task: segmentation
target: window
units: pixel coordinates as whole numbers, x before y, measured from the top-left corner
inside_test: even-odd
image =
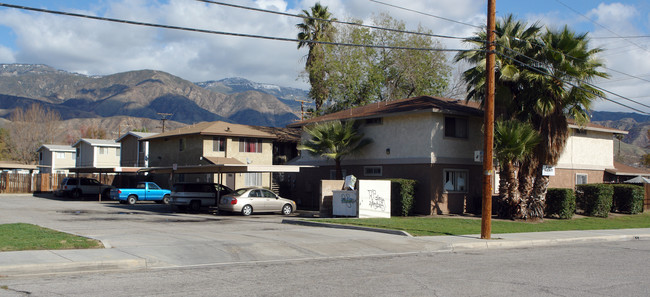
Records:
[[[463,192],[461,193],[467,192],[467,177],[468,173],[467,170],[458,170],[444,169],[443,174],[444,191],[447,192]]]
[[[120,156],[121,148],[116,148],[116,156]]]
[[[103,147],[99,147],[99,154],[106,154],[107,152],[107,148]]]
[[[184,151],[185,149],[185,141],[182,137],[180,140],[179,138],[179,151]]]
[[[76,156],[77,158],[80,157],[80,149],[78,148],[76,148]]]
[[[586,174],[576,174],[576,185],[585,184],[589,183],[588,182],[588,175]]]
[[[56,158],[59,159],[64,159],[65,157],[65,152],[57,152],[56,154]]]
[[[223,137],[213,137],[213,151],[216,152],[224,152],[226,149],[226,139]]]
[[[364,176],[382,176],[382,166],[364,166]]]
[[[260,139],[248,138],[240,138],[239,145],[239,151],[241,152],[262,153],[262,140]]]
[[[39,152],[39,160],[41,160],[42,162],[43,158],[43,152]]]
[[[466,118],[449,117],[445,117],[445,122],[444,127],[445,133],[445,137],[464,138],[468,138],[468,123]]]
[[[371,119],[366,119],[365,122],[366,125],[381,125],[382,123],[382,118],[369,118]]]
[[[262,186],[262,173],[245,173],[245,186]]]

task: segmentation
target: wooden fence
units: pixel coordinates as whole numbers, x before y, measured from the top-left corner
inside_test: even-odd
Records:
[[[33,174],[25,173],[3,172],[0,175],[0,193],[28,193],[53,192],[58,189],[61,181],[69,175],[63,174],[53,174],[45,173]],[[107,184],[111,184],[115,176],[107,176],[106,174],[102,174],[100,182]],[[79,176],[99,178],[98,174],[84,174]],[[74,174],[70,174],[72,177]]]

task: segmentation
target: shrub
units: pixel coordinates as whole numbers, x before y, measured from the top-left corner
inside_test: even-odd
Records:
[[[643,212],[644,188],[636,185],[622,184],[618,184],[613,186],[613,205],[612,210],[614,211],[631,214],[637,214]]]
[[[546,197],[546,209],[545,211],[548,216],[557,215],[561,219],[571,219],[575,213],[576,209],[576,197],[573,190],[569,189],[552,188],[548,190]]]
[[[414,206],[415,202],[415,189],[416,181],[408,179],[392,179],[391,181],[392,197],[394,197],[392,200],[392,215],[397,215],[406,216],[410,215]]]
[[[606,184],[585,184],[577,186],[579,206],[583,209],[585,215],[599,217],[607,217],[612,207],[613,191],[612,185]]]

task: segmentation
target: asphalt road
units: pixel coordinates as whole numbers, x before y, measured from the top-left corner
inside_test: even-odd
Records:
[[[267,263],[216,265],[113,273],[97,273],[9,279],[0,279],[0,296],[648,296],[650,284],[647,280],[647,269],[650,265],[650,241],[627,241],[622,242],[519,249],[486,250],[454,253],[430,253],[394,256],[359,257],[316,260],[301,260]]]

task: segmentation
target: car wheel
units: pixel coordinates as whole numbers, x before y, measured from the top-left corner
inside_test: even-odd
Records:
[[[251,215],[253,211],[253,210],[252,206],[248,205],[244,205],[241,211],[242,215],[247,216]]]
[[[164,195],[163,199],[162,200],[162,204],[166,204],[165,205],[169,204],[170,200],[170,195]]]
[[[131,205],[132,205],[136,204],[137,200],[137,197],[134,195],[129,195],[127,198],[127,203]]]
[[[189,207],[189,211],[194,212],[199,212],[199,211],[201,207],[201,202],[197,200],[194,200],[190,202]]]
[[[110,200],[110,189],[106,189],[102,192],[101,197],[104,200]]]
[[[82,195],[82,191],[80,189],[76,189],[71,192],[71,197],[74,199],[79,199]]]
[[[282,208],[282,214],[285,215],[290,215],[292,212],[292,206],[288,204],[285,204]]]

